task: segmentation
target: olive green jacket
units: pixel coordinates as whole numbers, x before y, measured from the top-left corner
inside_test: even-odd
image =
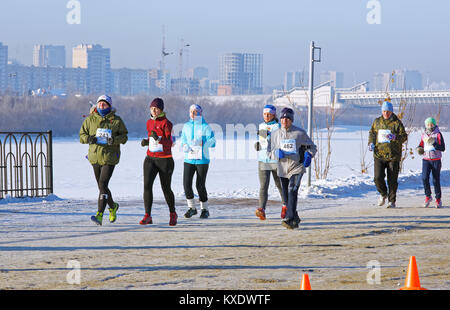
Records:
[[[382,160],[391,161],[400,161],[402,156],[402,144],[407,141],[408,136],[402,123],[400,119],[394,114],[388,119],[385,119],[381,116],[375,119],[373,123],[369,132],[369,138],[368,142],[369,146],[372,142],[375,146],[374,153],[374,157]],[[395,135],[395,139],[389,142],[382,142],[383,140],[382,133],[389,132]]]
[[[84,121],[79,132],[80,140],[81,144],[88,144],[88,136],[96,136],[97,130],[99,128],[111,129],[111,133],[113,140],[112,145],[104,144],[90,144],[89,146],[88,159],[91,164],[108,165],[115,165],[119,163],[120,155],[120,144],[125,144],[128,139],[128,131],[122,119],[115,114],[115,108],[109,114],[104,117],[100,116],[96,111],[88,116]]]

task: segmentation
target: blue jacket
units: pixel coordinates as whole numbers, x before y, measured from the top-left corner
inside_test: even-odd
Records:
[[[213,132],[207,122],[201,117],[194,120],[190,119],[189,121],[185,123],[182,130],[181,139],[181,146],[186,150],[184,156],[184,162],[192,164],[209,164],[210,160],[209,148],[215,147],[216,141]]]
[[[261,146],[261,150],[259,151],[258,152],[258,161],[262,162],[263,163],[268,163],[272,164],[274,163],[278,163],[278,159],[272,159],[270,158],[268,152],[267,154],[267,149],[270,142],[271,135],[272,133],[280,128],[280,124],[275,120],[273,120],[267,123],[264,122],[259,124],[258,130],[266,130],[268,131],[268,135],[264,138],[265,137],[258,136],[258,142],[259,140]]]

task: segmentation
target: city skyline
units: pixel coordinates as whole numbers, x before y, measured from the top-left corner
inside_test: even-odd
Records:
[[[248,53],[226,53],[219,56],[219,79],[210,79],[207,67],[195,67],[183,72],[179,71],[175,77],[161,67],[148,69],[111,68],[111,50],[99,44],[79,44],[73,48],[71,66],[65,66],[64,62],[65,50],[64,46],[42,45],[35,45],[33,51],[33,65],[29,66],[12,61],[7,65],[8,53],[8,47],[0,43],[0,91],[12,92],[18,94],[85,94],[104,93],[128,96],[144,94],[206,95],[239,95],[279,93],[279,91],[289,91],[295,88],[306,88],[308,77],[305,71],[285,72],[283,84],[277,87],[264,87],[262,82],[263,64],[263,55]],[[375,72],[372,76],[372,80],[352,85],[352,89],[361,85],[365,90],[380,91],[390,90],[397,91],[439,90],[446,89],[446,85],[430,84],[428,78],[426,82],[420,71],[398,68],[390,72]],[[327,84],[337,89],[345,89],[345,73],[336,71],[321,71],[316,86]]]
[[[224,3],[213,3],[209,1],[198,1],[186,3],[181,1],[154,2],[92,1],[79,0],[81,19],[80,24],[68,24],[66,18],[70,10],[65,6],[69,1],[42,0],[38,1],[5,0],[0,3],[0,29],[9,29],[0,33],[0,42],[9,46],[9,54],[26,65],[32,65],[32,47],[37,44],[54,45],[65,45],[67,53],[66,66],[71,58],[72,48],[79,44],[98,44],[111,49],[111,68],[155,68],[159,66],[162,40],[162,27],[165,26],[166,50],[173,53],[166,58],[166,65],[175,77],[178,64],[178,51],[182,40],[190,45],[186,52],[190,68],[207,67],[212,78],[218,77],[218,56],[231,51],[264,54],[264,84],[272,86],[283,85],[284,72],[308,70],[309,42],[313,39],[322,49],[322,62],[316,66],[317,72],[336,71],[345,73],[347,86],[366,80],[371,81],[374,72],[390,72],[397,68],[406,68],[420,71],[432,81],[450,83],[447,73],[449,69],[450,42],[444,40],[449,23],[446,14],[449,10],[450,4],[443,0],[426,3],[419,1],[380,1],[381,23],[372,25],[366,21],[371,10],[367,7],[368,1],[352,1],[343,3],[332,1],[281,1],[274,3],[270,1],[228,1]]]

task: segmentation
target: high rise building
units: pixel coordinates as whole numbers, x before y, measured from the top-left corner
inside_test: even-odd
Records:
[[[329,81],[331,82],[331,86],[337,88],[343,88],[344,86],[344,73],[342,72],[332,71],[328,71],[326,72],[322,72],[320,75],[320,83],[324,83]]]
[[[284,77],[284,81],[283,86],[285,91],[288,91],[295,87],[306,87],[308,86],[304,70],[300,72],[296,71],[297,72],[285,72]]]
[[[231,89],[231,94],[261,94],[263,87],[263,54],[237,53],[227,53],[219,56],[219,86],[225,86]]]
[[[90,94],[111,93],[112,89],[112,79],[110,59],[110,48],[104,48],[100,45],[81,44],[73,48],[72,67],[75,68],[87,68],[86,81],[86,92]]]
[[[33,49],[33,66],[38,67],[48,67],[46,66],[55,67],[65,67],[66,63],[66,57],[65,46],[41,45],[35,45]]]
[[[190,78],[200,80],[204,78],[208,78],[208,68],[204,67],[196,67],[188,70],[188,78]]]
[[[371,88],[376,91],[387,91],[391,90],[400,91],[423,90],[423,78],[421,73],[416,70],[398,69],[390,73],[376,73],[374,76],[373,85]]]
[[[6,91],[8,84],[8,75],[7,71],[8,57],[8,46],[4,45],[0,42],[0,92],[2,92]]]
[[[374,91],[385,91],[390,89],[390,85],[391,75],[390,73],[375,73],[373,77],[373,82],[371,88]]]
[[[148,70],[142,69],[136,69],[123,68],[119,69],[112,69],[113,83],[113,88],[112,93],[117,94],[124,96],[132,96],[141,94],[145,94],[149,93],[149,88],[150,84],[149,81],[150,75]]]
[[[397,71],[396,69],[393,77],[394,79],[393,85],[395,90],[399,90],[399,91],[403,90],[407,91],[414,90],[423,90],[422,75],[419,71],[415,70],[398,69]]]

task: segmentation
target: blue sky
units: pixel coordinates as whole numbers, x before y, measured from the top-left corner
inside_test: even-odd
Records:
[[[444,0],[423,1],[415,0],[379,0],[381,7],[381,24],[371,24],[367,23],[367,15],[372,10],[366,7],[369,0],[279,0],[275,1],[259,0],[160,0],[79,0],[81,7],[81,25],[69,25],[65,16],[71,11],[65,7],[69,0],[0,0],[0,42],[9,46],[9,55],[25,64],[32,64],[32,45],[40,43],[44,44],[65,45],[68,59],[71,54],[71,47],[81,43],[97,43],[110,48],[112,67],[148,68],[157,67],[160,58],[162,25],[166,25],[166,50],[177,52],[181,39],[190,44],[185,61],[191,66],[207,66],[213,79],[218,72],[218,56],[225,52],[254,52],[264,54],[264,82],[268,85],[281,84],[284,72],[304,69],[308,70],[309,44],[312,39],[322,48],[322,62],[316,66],[316,71],[335,70],[344,72],[346,85],[371,79],[374,72],[390,72],[397,68],[417,69],[434,81],[446,81],[450,86],[450,39],[450,1]],[[166,58],[168,68],[176,75],[178,58],[175,54]]]

